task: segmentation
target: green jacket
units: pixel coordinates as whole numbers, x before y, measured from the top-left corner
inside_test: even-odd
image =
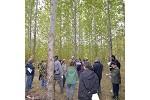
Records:
[[[118,67],[116,67],[112,69],[111,74],[111,79],[112,83],[119,84],[121,84],[121,78],[120,71]]]
[[[75,67],[71,66],[69,67],[68,68],[68,69],[65,75],[66,79],[68,84],[75,84],[76,83],[78,79],[78,75]]]

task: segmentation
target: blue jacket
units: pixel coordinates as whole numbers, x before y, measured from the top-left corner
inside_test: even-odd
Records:
[[[31,76],[34,75],[34,71],[35,67],[31,64],[26,64],[26,74],[27,76]]]

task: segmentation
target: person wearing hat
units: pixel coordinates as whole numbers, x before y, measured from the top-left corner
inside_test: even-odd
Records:
[[[119,84],[121,84],[121,77],[119,68],[118,68],[116,63],[115,62],[111,62],[110,66],[112,67],[111,73],[110,76],[111,74],[111,79],[113,87],[113,94],[115,94],[111,97],[114,99],[118,99],[119,91]]]
[[[99,79],[99,83],[98,94],[102,93],[101,92],[101,83],[102,75],[103,65],[101,64],[99,59],[97,58],[96,58],[94,63],[93,66],[93,70],[97,75]]]
[[[29,59],[25,67],[26,67],[26,79],[27,77],[26,82],[26,91],[30,91],[28,90],[31,89],[33,79],[34,75],[34,71],[35,67],[31,64],[35,61],[34,60],[33,58],[29,58]]]

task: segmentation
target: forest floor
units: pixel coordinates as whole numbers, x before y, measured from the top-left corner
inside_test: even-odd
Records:
[[[42,82],[38,80],[38,73],[36,69],[35,68],[36,72],[35,70],[35,75],[32,86],[31,90],[27,93],[25,93],[26,95],[26,99],[24,100],[47,100],[45,99],[47,90],[46,89],[42,89],[41,83]],[[101,83],[102,81],[101,85],[102,83],[101,87],[102,85],[102,92],[100,96],[100,100],[112,100],[111,97],[114,94],[111,92],[112,86],[111,81],[108,75],[105,75],[109,73],[109,72],[108,68],[104,66],[102,79]],[[121,68],[121,81],[122,83],[120,85],[119,96],[119,100],[125,100],[125,69],[123,65]],[[65,93],[66,87],[65,85],[64,93],[60,93],[59,85],[57,84],[56,83],[55,92],[55,100],[65,100]],[[78,83],[77,83],[74,94],[74,100],[78,100]]]

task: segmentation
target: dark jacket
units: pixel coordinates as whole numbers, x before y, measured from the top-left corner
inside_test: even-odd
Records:
[[[103,65],[99,62],[95,62],[93,66],[93,69],[94,71],[97,75],[99,79],[99,84],[101,79],[102,79],[102,75]]]
[[[80,76],[79,84],[78,97],[79,100],[92,100],[91,97],[92,99],[92,94],[98,93],[97,92],[97,90],[99,86],[99,83],[98,78],[94,71],[92,71],[88,69],[84,71],[83,71]]]
[[[26,74],[27,76],[31,76],[34,75],[34,71],[35,67],[31,64],[26,64]]]
[[[121,77],[119,68],[117,66],[114,68],[112,68],[111,73],[111,79],[112,83],[119,84],[121,84]]]

